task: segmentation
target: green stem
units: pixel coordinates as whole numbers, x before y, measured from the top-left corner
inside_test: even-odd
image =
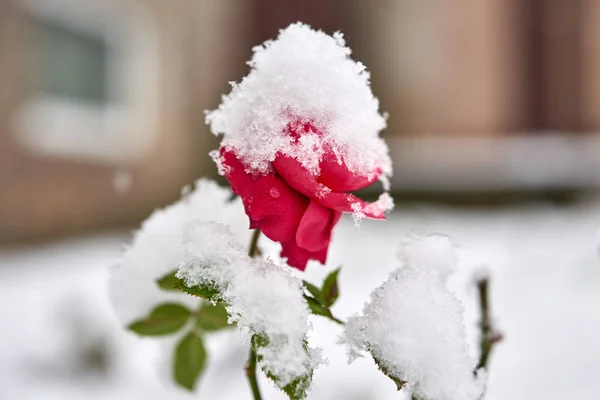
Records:
[[[261,231],[259,229],[255,229],[250,243],[248,255],[251,257],[255,257],[259,253],[258,242],[260,235]]]
[[[262,400],[262,398],[258,384],[256,371],[257,369],[257,356],[253,348],[251,346],[250,349],[249,356],[245,368],[246,375],[249,382],[254,400]],[[258,229],[256,229],[253,234],[249,248],[248,255],[251,257],[255,257],[259,252],[258,246],[258,242],[261,231]]]
[[[341,320],[335,317],[330,313],[330,314],[329,318],[334,322],[335,322],[340,325],[344,325],[344,322]]]
[[[262,400],[262,398],[258,384],[256,372],[257,361],[257,357],[254,351],[251,346],[247,363],[245,369],[246,373],[251,389],[254,400]]]
[[[499,335],[494,330],[491,323],[489,308],[489,296],[488,292],[489,282],[487,278],[485,278],[478,281],[477,284],[481,318],[480,323],[480,358],[475,371],[481,368],[486,368],[490,354],[494,345],[499,339]]]

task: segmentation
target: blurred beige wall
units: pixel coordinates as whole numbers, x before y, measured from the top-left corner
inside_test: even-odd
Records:
[[[218,144],[204,123],[204,110],[218,106],[221,95],[230,91],[228,83],[245,76],[252,46],[274,36],[289,23],[301,20],[327,32],[343,31],[356,59],[363,61],[371,72],[374,94],[381,99],[381,109],[391,115],[385,132],[398,170],[396,188],[440,187],[440,180],[451,191],[463,185],[482,190],[496,185],[518,188],[523,184],[543,187],[551,183],[587,185],[600,180],[589,174],[599,157],[594,140],[600,128],[600,4],[594,0],[379,0],[308,0],[301,2],[263,0],[3,0],[0,5],[0,243],[137,222],[152,210],[175,199],[183,185],[215,170],[206,153]],[[80,42],[98,22],[119,62],[111,64],[110,87],[118,92],[117,101],[108,102],[110,112],[91,112],[84,101],[71,107],[40,95],[31,100],[31,71],[35,64],[36,35],[48,10],[83,32]],[[89,73],[97,64],[82,69],[64,62],[57,72]],[[523,178],[523,164],[539,175]],[[552,172],[540,166],[549,163],[563,168]],[[538,150],[537,161],[530,157],[531,148]]]
[[[214,144],[204,125],[203,109],[215,107],[222,92],[228,90],[226,82],[237,78],[242,60],[235,59],[243,43],[238,37],[244,25],[244,2],[231,0],[163,1],[159,0],[131,1],[145,13],[155,30],[158,53],[155,66],[156,74],[151,86],[156,89],[147,94],[156,105],[155,114],[140,118],[139,124],[131,128],[140,130],[139,154],[110,161],[45,153],[21,142],[18,135],[22,134],[14,122],[26,96],[29,43],[28,34],[32,28],[28,8],[21,2],[13,0],[1,2],[0,28],[0,242],[41,237],[125,223],[143,218],[155,207],[164,205],[176,198],[183,185],[188,184],[205,173],[214,173],[207,154]],[[101,6],[127,9],[127,1],[107,1]],[[121,78],[127,80],[137,79],[132,75],[146,71],[141,69]],[[88,141],[97,140],[90,134]]]
[[[371,71],[374,89],[382,101],[383,108],[391,114],[387,135],[490,135],[541,132],[595,132],[599,130],[600,81],[598,72],[600,48],[600,3],[594,0],[458,0],[449,2],[437,0],[384,0],[377,2],[356,2],[358,13],[365,20],[365,35],[361,39],[367,64]]]
[[[358,3],[369,27],[364,41],[367,45],[368,66],[372,72],[373,87],[381,98],[383,108],[391,114],[387,135],[401,133],[411,135],[468,134],[485,135],[502,133],[514,128],[514,123],[519,117],[519,74],[517,62],[518,40],[515,30],[509,29],[515,21],[513,2],[493,0],[466,0],[447,2],[432,0],[384,0],[376,3],[370,2]]]
[[[583,107],[584,123],[592,130],[600,131],[600,2],[593,0],[585,0],[583,3],[582,18],[583,41],[582,45],[585,58],[582,64],[582,83],[584,96]]]

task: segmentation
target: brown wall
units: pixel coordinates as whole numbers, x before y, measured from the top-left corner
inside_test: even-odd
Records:
[[[519,103],[514,101],[519,97],[516,33],[509,28],[514,23],[515,17],[511,1],[485,0],[466,0],[447,2],[432,0],[413,1],[409,0],[387,0],[379,2],[366,2],[358,4],[368,26],[364,40],[367,54],[367,65],[372,72],[373,88],[380,98],[384,109],[391,115],[387,134],[422,135],[457,134],[497,134],[514,128],[519,112]]]
[[[206,153],[218,144],[204,124],[204,110],[218,106],[221,94],[229,92],[229,81],[238,81],[246,72],[252,46],[276,35],[278,30],[299,19],[328,32],[342,29],[355,58],[364,62],[372,73],[373,92],[380,98],[382,110],[391,113],[386,137],[457,135],[491,136],[545,130],[600,131],[600,3],[594,0],[460,0],[449,2],[433,0],[382,0],[377,2],[353,0],[309,0],[302,2],[266,0],[124,0],[144,3],[159,27],[160,57],[158,93],[159,106],[159,139],[145,157],[113,164],[36,155],[16,141],[11,120],[22,99],[24,36],[27,29],[18,0],[4,0],[0,2],[0,243],[135,222],[177,197],[182,186],[207,173],[214,174],[214,168]],[[119,194],[114,187],[115,172],[123,169],[132,173],[132,190]],[[478,152],[464,157],[486,157]]]
[[[145,2],[159,26],[160,54],[159,79],[160,115],[159,138],[152,150],[142,159],[116,164],[104,164],[90,161],[46,157],[32,153],[17,142],[11,124],[11,118],[18,106],[22,96],[21,56],[24,49],[23,38],[27,27],[23,20],[19,5],[13,0],[0,2],[0,156],[0,242],[14,241],[135,222],[144,217],[154,208],[165,205],[177,197],[183,185],[188,184],[204,173],[213,173],[213,168],[206,154],[214,144],[203,125],[203,109],[215,107],[227,81],[236,78],[237,72],[226,67],[235,46],[227,46],[215,41],[226,26],[230,36],[237,33],[239,13],[218,0],[190,2],[184,0],[169,2],[154,0]],[[124,193],[118,193],[114,187],[115,173],[122,169],[129,171],[132,177],[132,189]]]

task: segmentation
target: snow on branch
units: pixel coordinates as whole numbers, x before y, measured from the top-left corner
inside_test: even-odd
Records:
[[[209,288],[209,292],[215,293],[217,298],[225,303],[231,322],[235,322],[245,338],[252,341],[258,356],[259,364],[265,373],[273,379],[277,385],[287,391],[290,384],[294,386],[294,398],[303,398],[314,369],[323,362],[319,350],[309,348],[306,343],[309,326],[308,322],[309,310],[303,295],[302,282],[287,270],[267,259],[250,258],[243,247],[230,231],[228,226],[219,223],[194,221],[186,227],[184,238],[184,255],[176,276],[181,279],[187,287]]]
[[[155,212],[142,223],[141,227],[135,234],[131,243],[125,250],[117,265],[112,271],[109,289],[110,297],[117,315],[123,324],[126,325],[146,314],[160,303],[174,301],[196,308],[198,300],[182,292],[161,290],[155,281],[176,268],[181,259],[184,226],[192,220],[217,220],[237,226],[236,236],[242,240],[249,237],[244,219],[243,206],[239,199],[230,200],[232,193],[229,189],[218,186],[215,182],[207,179],[201,179],[196,182],[194,189],[184,194],[181,200]]]
[[[382,372],[391,377],[399,387],[407,386],[420,398],[436,400],[474,400],[479,398],[483,389],[482,379],[474,377],[473,372],[476,362],[469,354],[466,339],[462,303],[446,288],[446,280],[456,267],[457,259],[451,240],[443,236],[413,237],[403,243],[399,256],[402,266],[392,273],[388,280],[372,293],[370,302],[365,304],[362,314],[351,317],[341,341],[348,344],[350,360],[360,356],[363,350],[369,352]]]

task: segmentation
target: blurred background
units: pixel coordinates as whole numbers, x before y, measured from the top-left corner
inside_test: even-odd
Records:
[[[600,213],[596,194],[600,181],[600,1],[593,0],[313,0],[293,1],[271,0],[0,0],[0,326],[13,326],[3,344],[6,352],[0,361],[0,398],[81,398],[73,388],[83,371],[102,371],[94,379],[110,370],[110,355],[132,345],[132,337],[114,339],[112,349],[102,333],[114,328],[104,290],[107,271],[136,225],[152,211],[178,198],[182,187],[202,176],[215,176],[217,171],[207,155],[218,143],[204,124],[204,109],[215,109],[230,83],[245,76],[252,46],[271,38],[291,22],[302,21],[330,33],[342,30],[355,59],[364,63],[371,72],[373,90],[391,119],[383,134],[390,147],[395,169],[391,186],[400,210],[390,221],[402,232],[408,228],[441,230],[495,249],[483,264],[499,264],[534,283],[553,275],[557,286],[536,299],[552,299],[556,289],[576,311],[600,301],[595,242]],[[600,343],[586,334],[592,329],[584,324],[568,339],[563,356],[574,357],[570,344],[580,341],[589,349],[574,364],[586,369],[572,379],[582,391],[578,399],[598,399],[600,388],[592,377],[600,375]],[[29,331],[57,318],[62,321],[53,333],[58,343],[48,355],[31,343],[42,340]],[[500,278],[499,307],[517,291],[521,304],[536,295],[511,281]],[[504,258],[514,256],[514,244],[533,253],[511,265]],[[133,389],[121,398],[157,398],[157,392]],[[581,324],[593,321],[600,327],[598,310],[586,308]],[[537,315],[549,305],[542,301],[521,312]],[[31,362],[31,348],[46,355],[48,360]],[[95,307],[102,316],[110,328],[88,316]],[[554,269],[547,263],[558,258],[561,253],[566,260]],[[28,391],[41,373],[47,383]],[[511,321],[519,307],[505,311],[505,321]],[[383,398],[365,391],[352,398]],[[538,398],[568,398],[554,392]],[[583,287],[588,288],[585,299],[575,296]],[[378,236],[375,225],[362,231]],[[28,337],[32,340],[22,347],[14,345]],[[544,319],[537,328],[545,333]]]

